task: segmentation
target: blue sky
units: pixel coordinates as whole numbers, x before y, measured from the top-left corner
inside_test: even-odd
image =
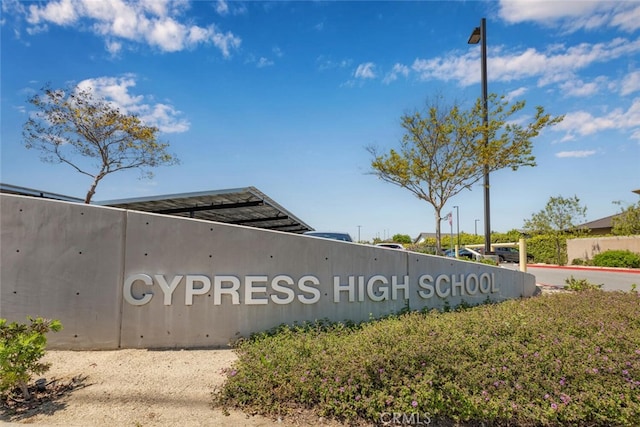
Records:
[[[526,120],[540,104],[552,115],[567,115],[561,124],[545,131],[533,142],[538,167],[499,171],[491,175],[491,229],[499,232],[521,227],[525,219],[542,209],[551,196],[578,197],[587,208],[587,221],[616,213],[620,208],[611,202],[635,203],[639,198],[631,191],[640,188],[640,2],[571,1],[325,2],[63,0],[32,2],[3,0],[1,24],[1,182],[79,197],[85,196],[91,180],[66,166],[41,163],[38,152],[24,148],[20,131],[31,112],[26,100],[48,82],[54,87],[82,84],[162,130],[161,139],[169,142],[181,165],[157,168],[153,180],[140,180],[136,171],[112,174],[99,184],[94,201],[255,186],[315,229],[345,231],[364,240],[401,233],[412,236],[436,230],[433,208],[407,191],[369,175],[371,158],[365,147],[373,145],[383,149],[398,147],[402,134],[400,116],[423,106],[427,99],[441,93],[446,99],[468,105],[480,96],[480,46],[467,44],[468,37],[484,16],[487,20],[488,88],[492,92],[528,102],[518,120]],[[444,213],[459,205],[460,231],[483,231],[483,193],[480,184],[450,200]]]

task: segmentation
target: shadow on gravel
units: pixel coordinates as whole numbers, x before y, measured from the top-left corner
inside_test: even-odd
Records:
[[[48,382],[40,380],[28,387],[32,398],[25,400],[21,392],[17,389],[0,396],[0,422],[18,422],[39,414],[50,415],[66,407],[64,400],[65,396],[77,389],[83,388],[91,385],[86,383],[87,377],[79,375],[68,380],[53,379]]]

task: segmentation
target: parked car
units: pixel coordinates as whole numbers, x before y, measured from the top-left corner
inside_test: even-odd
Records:
[[[458,252],[459,257],[463,258],[474,259],[475,255],[471,252],[465,248],[461,248]],[[455,257],[455,250],[451,249],[444,251],[444,255],[448,257]]]
[[[353,242],[352,238],[348,233],[336,232],[309,231],[304,233],[304,235],[329,239],[344,241],[349,242]]]
[[[498,256],[500,262],[510,262],[519,263],[520,257],[519,250],[514,247],[494,247],[494,254]],[[533,256],[527,254],[527,262],[533,261]]]
[[[386,242],[380,243],[379,243],[374,246],[401,250],[405,250],[405,247],[401,244],[397,243]]]

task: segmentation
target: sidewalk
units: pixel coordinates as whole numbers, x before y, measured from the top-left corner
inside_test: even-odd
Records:
[[[624,268],[603,267],[591,266],[584,266],[570,265],[564,266],[549,264],[527,264],[527,268],[538,268],[561,269],[568,270],[589,271],[610,272],[625,273],[640,274],[640,269]]]

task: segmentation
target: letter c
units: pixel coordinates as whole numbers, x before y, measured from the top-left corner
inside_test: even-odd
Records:
[[[152,286],[153,284],[153,279],[149,275],[145,274],[135,274],[130,276],[125,280],[123,288],[123,296],[126,301],[132,305],[137,306],[141,306],[149,303],[153,296],[151,292],[143,294],[142,298],[135,298],[132,293],[132,285],[137,281],[142,281],[145,285]]]

